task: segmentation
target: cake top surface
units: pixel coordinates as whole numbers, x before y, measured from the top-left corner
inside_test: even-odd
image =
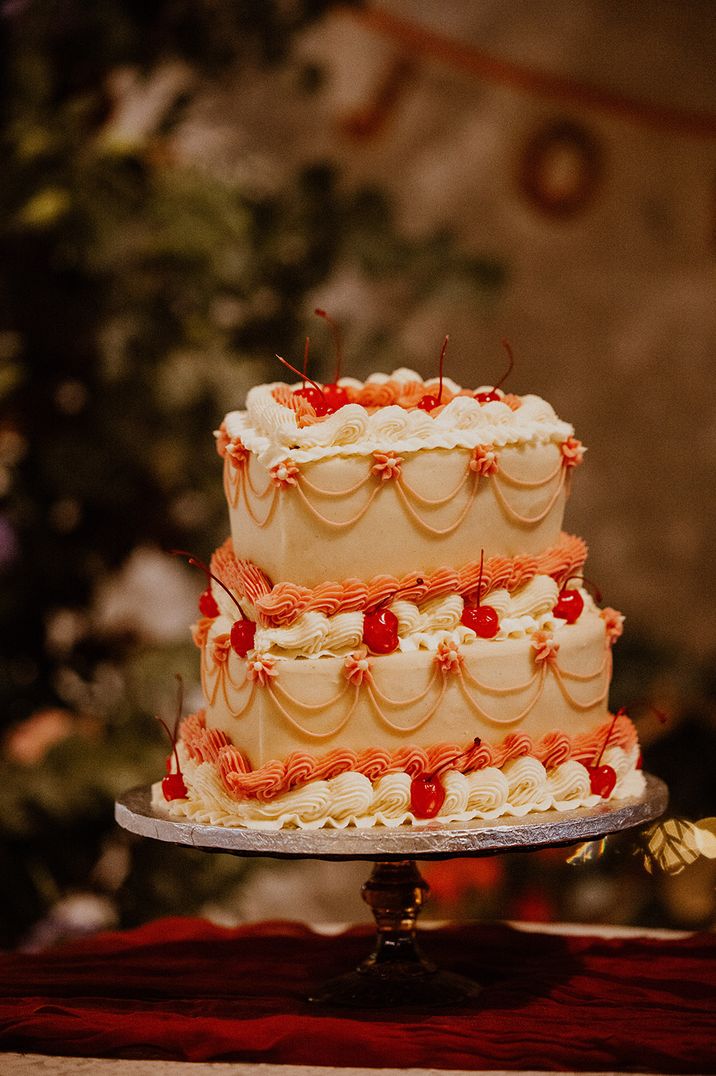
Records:
[[[277,382],[256,386],[248,392],[245,411],[233,411],[226,415],[222,429],[229,438],[238,438],[267,468],[288,457],[300,464],[337,456],[369,455],[375,451],[414,452],[423,449],[473,448],[485,444],[499,446],[564,440],[574,433],[573,427],[559,419],[551,405],[536,395],[517,396],[497,391],[498,398],[483,403],[473,396],[478,391],[490,392],[490,385],[478,390],[467,390],[445,377],[440,405],[427,412],[417,405],[427,392],[438,393],[437,378],[424,383],[419,374],[404,368],[389,374],[374,373],[365,382],[343,377],[339,382],[350,401],[329,414],[317,415],[310,403],[295,391],[302,385]]]

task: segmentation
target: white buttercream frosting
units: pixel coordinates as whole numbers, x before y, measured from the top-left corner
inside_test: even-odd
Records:
[[[256,628],[255,649],[280,656],[314,658],[347,654],[357,649],[362,643],[364,613],[355,611],[328,615],[309,610],[287,627]],[[398,619],[399,651],[410,652],[423,649],[436,651],[441,641],[468,645],[476,639],[475,632],[460,623],[465,601],[458,594],[449,594],[431,599],[419,606],[399,598],[388,606]],[[560,589],[550,576],[536,576],[523,587],[511,594],[505,589],[496,590],[486,597],[484,604],[494,607],[500,618],[496,640],[523,638],[537,630],[553,630],[565,622],[555,619],[552,611]],[[221,588],[213,583],[212,590],[220,609],[220,616],[215,620],[209,633],[210,640],[223,633],[228,633],[237,615],[236,607]],[[585,604],[593,604],[585,590]]]
[[[564,440],[574,433],[573,427],[559,419],[550,404],[536,395],[524,395],[516,411],[500,400],[482,405],[471,396],[456,396],[435,415],[416,408],[409,411],[395,404],[378,408],[370,412],[359,403],[348,404],[312,425],[299,427],[295,412],[274,400],[273,390],[285,385],[281,381],[254,387],[248,393],[245,411],[231,411],[225,418],[225,429],[230,437],[237,437],[268,468],[289,457],[299,464],[334,456],[370,455],[378,449],[399,452],[413,452],[428,448],[473,448],[480,444],[505,445]],[[367,383],[381,384],[387,381],[421,381],[420,375],[402,368],[391,375],[372,374]],[[452,393],[461,392],[460,386],[445,378],[445,383]],[[339,384],[360,387],[360,383],[344,377]]]
[[[182,767],[189,790],[187,799],[165,802],[160,783],[153,786],[153,805],[173,815],[206,824],[259,829],[394,826],[423,823],[411,812],[409,774],[402,772],[387,774],[372,784],[366,776],[351,770],[327,781],[314,781],[269,801],[231,799],[221,783],[216,769],[211,763],[193,763],[182,751]],[[504,815],[523,816],[532,811],[568,811],[605,802],[590,791],[589,772],[580,762],[570,759],[549,771],[533,756],[524,756],[507,763],[502,770],[492,766],[466,775],[452,769],[440,775],[447,795],[437,817],[443,823],[496,818]],[[641,770],[636,769],[638,746],[628,752],[612,746],[604,752],[604,761],[615,769],[618,779],[610,800],[642,796],[645,784]]]

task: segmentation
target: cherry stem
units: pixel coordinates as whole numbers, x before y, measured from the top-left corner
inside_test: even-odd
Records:
[[[305,388],[305,385],[307,374],[308,361],[310,342],[310,338],[306,336],[304,347],[303,368],[302,366],[303,380],[303,384]]]
[[[597,603],[601,603],[602,599],[602,595],[601,592],[595,583],[580,573],[575,575],[570,576],[560,585],[563,590],[572,579],[578,580],[591,591],[594,598]]]
[[[500,388],[504,382],[505,382],[512,371],[514,366],[514,355],[510,344],[508,340],[503,338],[501,342],[507,353],[509,361],[508,368],[498,383],[493,386],[493,390]]]
[[[329,325],[333,338],[335,354],[336,368],[335,366],[334,384],[337,384],[340,374],[343,355],[343,348],[342,335],[340,327],[326,311],[320,308],[315,308],[314,314],[324,319]]]
[[[599,755],[593,765],[595,768],[599,766],[609,741],[616,722],[619,717],[625,715],[626,711],[625,707],[620,707],[613,716],[612,721],[610,725]]]
[[[412,582],[404,584],[385,596],[375,607],[372,611],[373,613],[377,612],[394,599],[396,595],[404,591],[409,590],[416,586],[421,586],[425,583],[423,577],[418,577]]]
[[[169,550],[170,554],[177,556],[182,556],[188,558],[188,563],[200,569],[206,576],[208,580],[213,580],[222,588],[235,604],[238,609],[242,619],[249,619],[244,612],[238,600],[221,579],[212,572],[209,567],[189,552],[180,550]]]
[[[453,767],[458,760],[469,755],[473,748],[481,746],[481,737],[476,736],[469,747],[442,764],[430,774],[425,775],[426,779],[431,780],[438,776],[449,768]]]
[[[303,372],[299,370],[279,355],[277,354],[274,356],[286,367],[302,379],[304,386],[306,381],[318,391],[321,396],[324,397],[323,389],[312,379],[308,376],[304,368]],[[307,336],[306,341],[306,346],[304,356],[304,361],[307,361],[307,356],[309,339]]]
[[[176,772],[181,775],[181,768],[177,748],[178,729],[183,707],[183,681],[180,674],[176,674],[176,678],[178,682],[178,689],[177,710],[173,733],[169,728],[165,720],[157,715],[156,719],[163,727],[170,741],[176,764]]]
[[[484,547],[481,551],[480,565],[478,582],[476,606],[479,610],[481,601],[481,595],[483,574],[484,560]]]
[[[443,372],[444,360],[449,340],[449,335],[446,334],[440,353],[439,366],[439,390],[437,400],[438,406],[440,404],[443,388]]]

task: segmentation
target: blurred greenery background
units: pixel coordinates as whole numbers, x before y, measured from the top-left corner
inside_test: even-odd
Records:
[[[715,751],[713,633],[692,631],[705,615],[706,505],[692,502],[686,539],[650,526],[650,504],[633,502],[634,483],[646,479],[647,448],[669,460],[680,450],[681,427],[656,448],[635,435],[630,411],[648,396],[623,366],[639,349],[607,293],[594,310],[594,282],[605,270],[583,258],[608,214],[615,232],[624,227],[635,169],[645,186],[666,138],[676,157],[695,145],[691,171],[713,166],[713,143],[688,130],[650,132],[645,160],[635,160],[627,179],[613,166],[609,182],[627,192],[622,200],[592,194],[609,161],[598,146],[613,138],[612,163],[633,150],[617,120],[593,115],[578,88],[557,106],[536,95],[527,113],[504,83],[488,91],[470,72],[438,72],[422,44],[408,60],[395,41],[406,15],[430,17],[430,4],[384,4],[399,21],[375,28],[364,5],[314,0],[161,0],[157,3],[5,0],[6,55],[2,66],[3,180],[0,186],[0,726],[0,944],[37,947],[75,934],[170,913],[201,913],[223,922],[301,912],[314,920],[362,916],[356,888],[364,867],[244,862],[134,839],[114,827],[114,796],[160,775],[167,749],[154,714],[172,719],[175,672],[196,702],[196,655],[188,634],[202,580],[162,551],[180,546],[206,558],[226,536],[227,522],[212,431],[252,384],[272,376],[274,351],[297,356],[309,331],[316,377],[331,369],[331,341],[310,314],[318,301],[342,320],[352,374],[408,364],[430,373],[446,328],[453,334],[457,380],[489,381],[508,320],[523,364],[519,389],[547,394],[596,454],[592,485],[576,486],[574,530],[596,537],[594,555],[600,586],[626,608],[629,630],[618,649],[613,701],[632,705],[644,740],[646,767],[671,783],[673,827],[584,849],[573,863],[564,852],[431,866],[434,914],[704,926],[714,922],[713,796]],[[694,302],[665,324],[661,343],[681,327],[697,369],[681,369],[682,385],[692,386],[713,338],[713,319],[702,318],[700,266],[713,264],[712,238],[668,233],[661,204],[644,211],[630,294],[655,302],[644,251],[664,247],[661,265],[689,269]],[[610,455],[616,438],[626,448],[632,485],[617,489],[612,515],[627,519],[624,532],[605,529],[601,489],[623,461]],[[483,151],[497,129],[525,149],[531,180],[520,187],[513,165]],[[543,176],[534,135],[546,130],[578,158]],[[446,3],[446,24],[432,29],[469,45],[482,28]],[[673,354],[645,337],[644,378],[674,369]],[[507,44],[529,39],[530,27],[502,12]],[[677,583],[689,621],[669,609],[670,578]],[[586,0],[578,5],[593,36],[606,30]],[[683,32],[686,52],[698,36],[697,3]],[[706,442],[697,467],[713,472],[713,442]],[[449,145],[454,167],[429,178]],[[670,712],[663,728],[649,715],[651,703]],[[606,350],[617,355],[611,368],[588,360]],[[541,40],[543,66],[563,53]],[[685,277],[662,273],[677,299]],[[454,162],[471,158],[472,186]],[[558,258],[558,277],[537,273]],[[614,78],[608,63],[593,77]]]

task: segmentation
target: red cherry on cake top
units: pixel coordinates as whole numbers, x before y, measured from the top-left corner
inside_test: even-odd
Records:
[[[602,596],[598,589],[591,581],[586,579],[582,574],[578,576],[571,576],[563,582],[553,611],[555,616],[564,620],[569,624],[575,623],[579,618],[584,608],[584,599],[579,590],[568,586],[571,579],[578,579],[582,586],[588,586],[592,591],[597,602],[601,602]]]
[[[398,632],[399,622],[397,617],[387,607],[366,614],[364,618],[363,631],[363,642],[373,653],[382,654],[387,654],[396,650],[398,646]]]
[[[423,579],[419,577],[414,581],[399,588],[386,597],[371,611],[364,614],[362,640],[370,651],[377,654],[386,654],[394,652],[398,647],[399,638],[398,634],[399,624],[397,616],[385,606],[395,598],[400,592],[423,584]]]
[[[427,412],[430,412],[440,406],[443,389],[443,375],[444,359],[450,335],[446,335],[444,339],[440,354],[439,365],[439,388],[437,397],[431,394],[425,394],[418,403],[417,407]]]
[[[620,708],[614,715],[598,757],[592,765],[587,767],[590,780],[590,788],[592,793],[606,799],[610,796],[617,782],[617,774],[613,767],[608,764],[602,764],[602,758],[611,737],[617,718],[625,713],[624,708]]]
[[[197,567],[205,574],[208,580],[213,580],[226,592],[238,609],[241,618],[234,622],[230,635],[230,642],[233,650],[241,657],[246,657],[247,653],[254,647],[254,640],[257,624],[246,616],[240,604],[234,595],[219,577],[214,574],[208,566],[188,552],[179,550],[171,550],[172,555],[187,557],[189,565]],[[199,607],[202,614],[213,618],[219,615],[220,611],[209,586],[201,595],[199,601]]]
[[[496,610],[490,606],[484,606],[480,604],[484,563],[484,549],[481,549],[481,555],[477,591],[477,599],[475,604],[466,604],[461,615],[461,623],[466,627],[472,630],[481,638],[493,638],[499,630],[499,616]]]
[[[166,775],[162,780],[162,790],[165,800],[169,801],[186,798],[187,794],[187,790],[183,775],[179,772]]]
[[[508,366],[506,371],[497,383],[492,389],[475,392],[472,397],[481,404],[491,402],[499,401],[503,398],[499,390],[510,374],[514,366],[514,358],[511,346],[507,340],[503,339],[501,342],[508,355]]]
[[[246,618],[234,622],[230,634],[230,643],[233,650],[241,657],[246,657],[249,651],[253,649],[256,630],[256,623]]]
[[[461,623],[475,632],[481,638],[493,638],[499,630],[499,616],[495,609],[489,606],[466,606],[461,617]]]
[[[275,356],[284,366],[303,379],[302,387],[293,391],[293,396],[304,398],[313,408],[317,417],[323,417],[328,413],[329,409],[323,392],[319,385],[308,376],[306,371],[307,367],[310,338],[306,337],[304,352],[304,369],[300,371],[286,360],[279,355]]]
[[[443,805],[446,794],[444,786],[437,775],[421,775],[411,780],[410,793],[410,804],[412,813],[418,818],[427,819],[436,817]]]
[[[167,773],[162,780],[162,792],[167,802],[177,799],[186,798],[187,794],[187,788],[182,773],[176,743],[179,723],[183,706],[183,682],[181,677],[178,673],[176,677],[179,686],[177,708],[173,732],[169,728],[164,720],[157,715],[157,719],[164,729],[171,743],[172,753],[167,759],[166,766]],[[173,773],[171,769],[173,755],[177,770]]]
[[[329,326],[333,336],[336,360],[336,364],[333,382],[328,383],[323,385],[322,392],[329,413],[333,413],[350,402],[347,390],[338,384],[342,361],[342,336],[340,328],[327,312],[320,308],[315,308],[314,313],[325,320]]]
[[[606,799],[610,796],[617,782],[617,773],[608,763],[597,767],[592,767],[589,769],[590,783],[590,789],[592,793]]]
[[[429,819],[437,816],[444,803],[446,795],[445,787],[440,779],[440,775],[469,753],[476,746],[480,746],[481,740],[476,736],[469,748],[455,756],[431,774],[421,774],[411,780],[410,795],[411,810],[416,818]]]
[[[559,593],[558,598],[553,611],[555,617],[565,620],[569,624],[575,623],[583,611],[584,605],[584,600],[579,590],[571,588],[563,588]]]
[[[210,587],[207,587],[201,594],[198,600],[198,606],[202,616],[214,619],[219,615],[219,607],[213,595]]]

